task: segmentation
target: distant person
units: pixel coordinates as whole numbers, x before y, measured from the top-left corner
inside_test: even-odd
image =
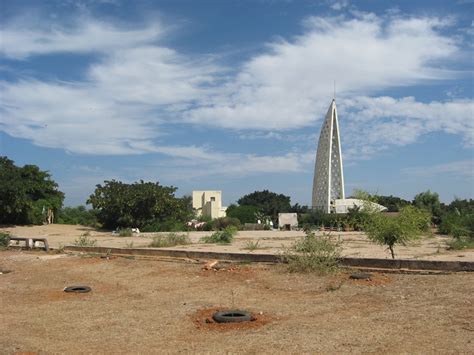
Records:
[[[47,213],[47,224],[52,224],[54,221],[54,213],[52,209],[50,208],[48,208]]]

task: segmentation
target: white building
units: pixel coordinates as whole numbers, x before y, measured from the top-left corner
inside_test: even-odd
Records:
[[[192,201],[193,207],[196,211],[198,217],[202,215],[205,216],[209,216],[213,219],[226,216],[226,211],[227,207],[222,206],[222,191],[193,191],[192,196]]]
[[[366,207],[372,211],[380,212],[388,210],[387,208],[379,204],[372,202],[358,199],[354,199],[350,198],[351,199],[336,199],[331,205],[331,212],[338,213],[348,213],[351,208],[357,207],[361,209],[359,210],[364,210]]]

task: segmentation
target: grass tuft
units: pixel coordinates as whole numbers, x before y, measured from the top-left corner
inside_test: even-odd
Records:
[[[229,244],[232,242],[234,237],[237,233],[237,228],[233,226],[229,226],[224,229],[225,230],[215,232],[212,235],[201,238],[201,241],[205,243]]]
[[[170,247],[178,245],[184,245],[189,244],[191,243],[188,235],[185,234],[169,233],[165,235],[160,235],[154,236],[152,241],[149,246],[150,247],[160,248],[161,247]]]

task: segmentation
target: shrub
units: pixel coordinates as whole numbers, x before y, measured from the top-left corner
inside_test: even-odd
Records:
[[[73,245],[80,247],[92,247],[96,246],[97,242],[97,240],[93,239],[90,238],[88,233],[81,235],[79,238],[74,241]]]
[[[371,213],[365,224],[364,229],[370,239],[375,242],[387,246],[391,253],[392,258],[395,259],[394,248],[395,243],[405,245],[409,241],[417,238],[430,227],[430,215],[424,211],[418,209],[412,206],[407,206],[402,208],[399,216],[392,218],[389,217],[380,213]]]
[[[472,249],[474,248],[474,238],[467,237],[463,236],[458,236],[460,237],[454,237],[451,241],[446,244],[448,244],[448,248],[453,250]]]
[[[5,249],[9,247],[10,239],[10,234],[4,232],[0,232],[0,249]]]
[[[186,229],[184,222],[180,221],[171,218],[161,221],[156,221],[147,225],[139,229],[143,232],[178,232],[185,231]]]
[[[212,229],[214,230],[221,231],[226,229],[227,227],[232,226],[236,228],[236,230],[240,229],[241,227],[241,223],[237,218],[227,217],[221,217],[216,219],[215,219],[211,222],[212,224]]]
[[[212,243],[227,244],[231,243],[238,230],[233,226],[228,226],[222,231],[218,231],[209,236],[208,236],[201,238],[201,241],[205,243]]]
[[[119,229],[119,236],[122,237],[131,237],[133,234],[132,230],[129,228],[122,228],[124,229]]]
[[[161,247],[169,247],[179,245],[184,245],[189,244],[191,243],[188,235],[185,234],[169,233],[166,235],[160,235],[154,236],[152,241],[149,246],[150,247],[160,248]]]
[[[325,274],[337,271],[338,267],[338,260],[340,256],[341,249],[340,242],[334,240],[332,236],[328,234],[324,234],[321,236],[316,236],[312,230],[306,229],[305,231],[306,235],[304,238],[296,242],[284,251],[282,257],[283,261],[288,263],[288,270],[291,272],[316,272],[320,274]]]
[[[441,224],[439,226],[439,233],[451,235],[456,238],[463,237],[474,237],[474,214],[468,214],[462,215],[458,212],[451,212],[443,216]]]

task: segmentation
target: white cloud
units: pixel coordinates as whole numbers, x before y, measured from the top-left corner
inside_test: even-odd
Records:
[[[389,146],[411,144],[422,134],[440,131],[463,136],[466,145],[472,142],[472,100],[422,103],[412,98],[369,97],[387,88],[412,85],[455,77],[456,73],[439,67],[440,62],[454,58],[461,51],[456,41],[438,30],[452,23],[452,19],[388,17],[381,17],[371,14],[359,14],[354,18],[337,17],[331,18],[311,17],[305,20],[304,33],[294,38],[269,43],[264,51],[247,61],[232,75],[210,56],[190,57],[162,45],[164,26],[159,22],[148,23],[140,27],[125,27],[84,17],[68,29],[63,26],[44,28],[19,26],[13,20],[2,27],[3,43],[0,54],[9,58],[26,60],[31,56],[63,52],[100,54],[94,63],[87,68],[83,82],[41,81],[29,78],[14,82],[2,82],[0,129],[12,136],[29,139],[38,146],[58,148],[81,154],[136,154],[154,152],[180,159],[183,165],[189,165],[191,160],[200,163],[218,161],[231,173],[239,173],[254,169],[258,171],[300,171],[303,165],[294,152],[278,157],[215,153],[210,147],[188,146],[164,146],[158,142],[167,123],[187,123],[240,130],[242,135],[259,136],[268,132],[268,138],[285,140],[284,131],[310,126],[323,118],[332,94],[333,79],[336,79],[341,105],[341,119],[348,122],[343,133],[346,156],[368,157]]]
[[[419,177],[434,176],[442,174],[447,174],[469,179],[472,181],[474,178],[474,160],[465,160],[461,161],[457,161],[441,164],[429,166],[417,167],[406,168],[402,170],[403,174]]]
[[[23,59],[35,55],[53,54],[62,52],[77,53],[92,53],[96,52],[107,53],[113,50],[133,47],[153,42],[164,33],[164,27],[156,23],[140,28],[122,28],[92,19],[83,18],[71,26],[51,25],[47,28],[41,28],[37,23],[29,24],[23,19],[6,23],[1,30],[2,45],[0,47],[0,54],[8,58],[17,59]]]
[[[433,18],[404,18],[396,17],[385,19],[374,15],[362,14],[357,18],[349,20],[343,17],[327,18],[311,17],[306,20],[306,32],[291,41],[282,40],[268,44],[268,52],[256,56],[244,64],[238,75],[223,87],[221,93],[185,115],[189,121],[236,129],[284,130],[306,126],[323,116],[332,93],[333,79],[337,82],[338,97],[375,93],[391,87],[407,86],[428,81],[455,77],[454,73],[438,67],[435,63],[455,56],[459,50],[454,40],[439,33],[438,28],[448,25],[450,21]]]
[[[402,146],[414,143],[423,135],[435,132],[442,132],[459,135],[463,139],[465,146],[472,146],[474,141],[474,122],[473,118],[474,104],[472,100],[455,100],[443,102],[419,103],[412,96],[399,99],[388,97],[358,97],[344,101],[341,107],[342,114],[345,118],[343,137],[348,146],[344,154],[351,159],[359,159],[370,158],[375,154],[392,146]]]

